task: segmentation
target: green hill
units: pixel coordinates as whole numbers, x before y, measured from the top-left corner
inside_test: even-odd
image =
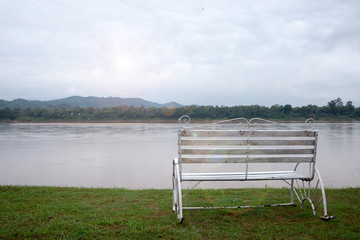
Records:
[[[17,99],[10,101],[0,100],[0,109],[8,108],[13,109],[17,108],[21,109],[30,108],[35,108],[58,107],[78,107],[85,108],[89,107],[96,108],[103,108],[121,106],[128,106],[139,107],[144,106],[145,108],[154,107],[160,108],[164,106],[167,107],[181,107],[183,106],[175,102],[171,102],[163,104],[156,103],[139,98],[131,98],[109,97],[87,97],[73,96],[69,97],[55,100],[45,101],[33,100]]]

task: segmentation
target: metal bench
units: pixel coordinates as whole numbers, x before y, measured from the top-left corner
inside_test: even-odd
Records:
[[[313,130],[315,122],[312,118],[305,121],[305,129],[293,129],[286,125],[258,118],[254,118],[249,121],[243,118],[239,118],[194,126],[190,126],[190,117],[186,115],[179,119],[181,129],[178,134],[178,158],[174,158],[172,179],[173,183],[173,209],[176,213],[179,222],[183,222],[183,209],[192,209],[244,208],[253,207],[278,206],[295,205],[294,194],[299,201],[302,209],[305,200],[310,203],[315,217],[316,211],[322,201],[324,214],[321,219],[327,220],[335,217],[328,216],[324,186],[319,173],[315,165],[318,136],[318,131]],[[184,207],[182,203],[182,183],[187,181],[196,183],[189,191],[204,181],[258,181],[260,180],[282,180],[290,186],[290,202],[255,206],[206,207]],[[219,171],[215,165],[224,165],[231,164],[230,171]],[[211,170],[204,172],[199,170],[199,165],[212,165]]]

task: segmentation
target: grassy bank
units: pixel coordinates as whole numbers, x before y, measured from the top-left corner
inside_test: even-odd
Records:
[[[229,210],[184,211],[185,219],[183,224],[178,224],[175,215],[172,211],[171,190],[129,190],[121,189],[37,187],[0,186],[0,239],[274,239],[360,239],[360,188],[327,189],[329,214],[336,215],[336,219],[326,222],[313,217],[308,204],[302,211],[299,207],[285,207]],[[187,195],[185,202],[201,204],[206,201],[211,205],[226,204],[244,205],[273,203],[277,201],[289,202],[289,189],[228,189],[226,190],[196,190]]]

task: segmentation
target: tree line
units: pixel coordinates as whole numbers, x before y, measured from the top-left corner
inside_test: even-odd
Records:
[[[172,120],[177,119],[183,115],[188,115],[195,119],[229,119],[239,117],[249,118],[258,117],[267,119],[290,120],[303,118],[326,119],[360,119],[360,107],[355,107],[350,100],[345,105],[340,97],[329,102],[326,106],[319,107],[315,105],[310,105],[299,107],[293,107],[289,104],[283,105],[275,105],[268,107],[258,105],[242,106],[244,105],[234,106],[198,106],[194,105],[176,108],[170,108],[164,107],[160,108],[154,107],[147,108],[143,107],[121,106],[105,108],[84,108],[76,107],[72,108],[58,107],[15,109],[5,108],[0,110],[0,121],[91,121],[122,120]]]

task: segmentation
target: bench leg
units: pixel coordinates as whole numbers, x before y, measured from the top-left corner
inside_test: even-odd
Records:
[[[329,220],[335,218],[335,216],[328,216],[327,209],[327,204],[325,191],[323,183],[319,172],[317,168],[315,168],[315,175],[312,181],[295,179],[291,181],[291,202],[294,202],[294,194],[298,199],[300,203],[302,209],[305,202],[308,201],[312,207],[313,215],[316,216],[316,211],[322,202],[323,204],[323,211],[324,215],[321,218],[324,220]]]
[[[182,223],[183,219],[184,219],[183,214],[182,200],[181,183],[180,175],[179,166],[176,160],[174,160],[173,165],[173,174],[172,178],[173,184],[173,210],[177,215],[177,217],[179,222]]]
[[[176,199],[176,193],[177,195],[176,191],[178,190],[175,189],[176,185],[175,180],[175,158],[173,164],[172,179],[172,188],[173,198],[172,196],[173,202],[173,208],[172,208],[175,213],[176,211],[175,207]]]

